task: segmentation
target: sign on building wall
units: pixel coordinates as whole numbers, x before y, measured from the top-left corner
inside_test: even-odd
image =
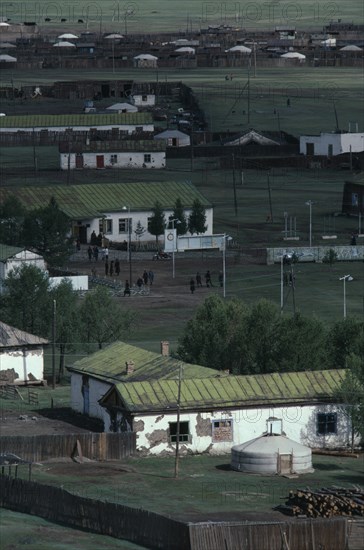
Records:
[[[180,253],[186,250],[217,249],[223,250],[226,238],[224,234],[216,234],[214,235],[210,235],[184,236],[177,238],[177,249]]]

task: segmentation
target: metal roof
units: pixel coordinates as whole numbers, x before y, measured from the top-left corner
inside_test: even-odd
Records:
[[[207,410],[226,408],[236,409],[245,407],[281,405],[290,403],[301,404],[326,401],[335,398],[335,393],[345,376],[345,370],[325,370],[320,371],[264,374],[256,375],[211,377],[202,379],[196,378],[183,379],[181,386],[181,400],[180,405],[182,410]],[[145,413],[155,411],[175,410],[178,391],[178,379],[168,380],[154,380],[139,382],[118,383],[99,401],[106,405],[109,399],[119,403],[119,406],[134,413]]]
[[[4,348],[24,346],[31,345],[39,345],[48,344],[48,340],[26,332],[16,328],[8,325],[0,321],[0,348]]]
[[[152,124],[153,120],[151,113],[141,112],[134,113],[98,114],[72,114],[50,115],[21,115],[0,117],[0,129],[11,128],[31,128],[39,127],[43,128],[52,127],[63,127],[70,128],[76,126],[95,127],[107,125],[113,125],[117,126],[124,125],[129,125]]]
[[[16,196],[26,209],[30,210],[44,207],[48,205],[51,198],[54,197],[60,209],[71,219],[86,219],[103,216],[105,212],[120,212],[126,204],[130,207],[131,211],[149,211],[158,200],[164,209],[173,208],[177,198],[180,198],[185,207],[191,207],[195,199],[199,200],[204,207],[211,207],[211,203],[190,183],[167,182],[161,183],[150,182],[152,183],[141,182],[139,183],[87,184],[70,186],[58,185],[43,187],[0,188],[0,205],[8,196]]]
[[[122,152],[126,151],[133,152],[145,152],[166,151],[166,144],[164,141],[146,140],[116,140],[114,141],[92,141],[88,144],[76,142],[74,143],[62,142],[59,147],[59,151],[62,153],[75,152]]]
[[[215,370],[197,365],[184,363],[169,356],[164,356],[160,354],[142,349],[138,347],[120,341],[112,344],[104,349],[99,351],[76,362],[71,367],[67,367],[70,371],[88,375],[109,382],[115,383],[122,380],[128,382],[135,381],[139,382],[152,379],[168,379],[178,377],[178,373],[179,365],[184,365],[184,377],[196,377],[203,378],[209,376],[215,376],[219,373]],[[133,374],[126,374],[126,362],[134,361],[134,370]]]
[[[1,244],[0,245],[0,262],[4,262],[10,258],[14,257],[17,254],[23,251],[24,247],[23,248]]]

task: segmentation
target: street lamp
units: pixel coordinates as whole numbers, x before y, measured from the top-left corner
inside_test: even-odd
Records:
[[[182,222],[177,218],[173,218],[175,219],[169,219],[169,221],[172,225],[173,242],[172,247],[173,245],[172,254],[172,274],[173,280],[175,277],[175,235],[175,221],[178,225],[179,224]]]
[[[130,288],[132,285],[132,270],[131,249],[131,225],[130,210],[130,206],[125,206],[121,209],[123,210],[127,210],[128,212],[128,225],[127,223],[128,231],[127,252],[127,260],[129,264],[129,280]]]
[[[344,320],[346,317],[346,281],[352,281],[353,279],[353,277],[349,274],[344,276],[339,279],[341,281],[343,281],[343,314]]]
[[[313,201],[310,200],[305,203],[308,207],[309,205],[309,247],[312,247],[312,205],[314,204]]]
[[[223,296],[225,299],[226,295],[226,241],[231,241],[232,239],[232,237],[228,235],[224,234],[223,237]]]

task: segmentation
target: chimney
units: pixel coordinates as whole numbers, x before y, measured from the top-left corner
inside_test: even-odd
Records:
[[[164,356],[169,356],[169,342],[167,341],[161,341],[161,355]]]
[[[128,375],[133,374],[135,365],[133,361],[126,361],[126,374]]]

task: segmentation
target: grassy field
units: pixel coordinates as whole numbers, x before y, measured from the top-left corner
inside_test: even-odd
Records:
[[[112,0],[104,0],[100,2],[87,2],[87,0],[55,2],[50,3],[45,0],[34,1],[25,3],[20,0],[15,0],[11,3],[3,2],[1,15],[11,18],[12,22],[36,21],[44,32],[58,29],[64,32],[72,30],[82,31],[105,32],[116,30],[123,33],[141,33],[162,31],[181,33],[192,30],[196,31],[209,25],[226,24],[244,29],[273,28],[277,25],[291,25],[301,29],[309,27],[319,28],[333,20],[340,19],[351,22],[359,22],[364,15],[360,2],[352,0],[344,3],[331,2],[326,4],[304,0],[297,4],[288,4],[282,0],[278,0],[270,5],[262,0],[254,3],[232,2],[198,2],[187,0],[182,4],[176,0],[151,0],[146,4],[139,1],[124,2]],[[81,17],[83,24],[77,23]],[[51,19],[45,23],[45,18]]]
[[[215,132],[224,130],[237,131],[251,127],[262,130],[283,130],[298,136],[303,133],[332,132],[336,127],[334,103],[338,114],[339,125],[342,130],[348,130],[349,122],[358,122],[361,131],[363,121],[361,112],[364,95],[363,88],[363,74],[359,68],[321,67],[308,66],[285,68],[260,68],[258,65],[257,76],[250,79],[250,106],[248,110],[248,100],[247,83],[248,73],[246,68],[237,68],[227,71],[233,73],[233,80],[225,81],[226,68],[170,69],[147,70],[123,69],[114,73],[110,70],[85,70],[81,72],[83,79],[96,79],[131,78],[137,82],[148,81],[182,81],[192,87],[203,110],[210,129]],[[80,78],[80,70],[36,70],[16,72],[2,69],[2,80],[4,84],[13,82],[14,86],[31,85],[38,86],[60,80],[76,80]],[[14,108],[14,102],[2,101],[2,110],[7,113],[7,106],[12,114]],[[24,102],[18,101],[20,112],[24,112]],[[26,105],[30,113],[35,108],[31,102]],[[286,106],[288,97],[292,106]],[[63,105],[67,110],[67,101]]]

